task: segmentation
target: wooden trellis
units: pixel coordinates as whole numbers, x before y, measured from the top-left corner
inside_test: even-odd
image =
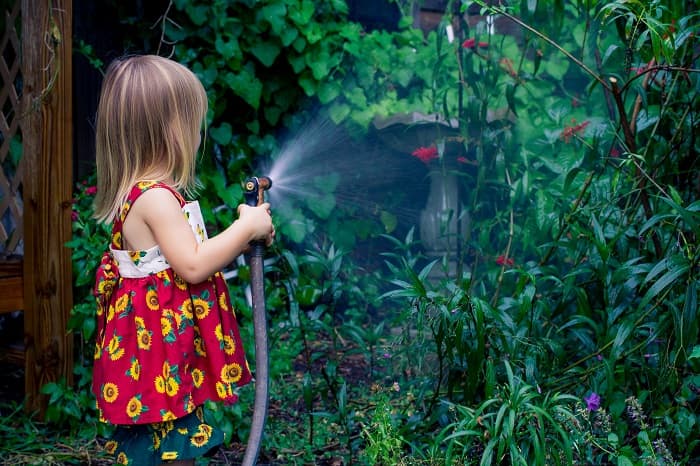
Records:
[[[0,166],[0,313],[22,312],[24,320],[23,346],[18,349],[6,348],[0,340],[0,357],[25,364],[25,390],[28,410],[44,410],[39,390],[43,384],[63,378],[72,383],[73,344],[65,328],[72,303],[72,281],[70,251],[64,246],[71,236],[72,163],[72,4],[71,0],[17,0],[10,11],[4,13],[4,28],[0,46]]]
[[[3,246],[0,267],[0,312],[7,312],[23,308],[22,264],[20,259],[22,251],[22,203],[20,191],[23,165],[18,150],[21,146],[21,136],[19,129],[20,99],[20,59],[21,47],[17,31],[19,16],[19,2],[16,2],[12,10],[4,13],[4,32],[0,45],[0,78],[2,85],[0,92],[0,134],[2,138],[0,142],[0,162],[3,168],[0,172],[0,242]],[[14,352],[9,354],[10,358],[16,360],[18,355]]]

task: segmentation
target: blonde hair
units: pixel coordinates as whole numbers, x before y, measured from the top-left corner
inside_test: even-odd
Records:
[[[135,183],[141,180],[170,180],[173,188],[192,194],[197,186],[195,172],[197,145],[208,108],[206,92],[198,78],[186,67],[174,61],[155,55],[131,56],[112,62],[108,68],[102,86],[96,120],[96,150],[97,192],[94,202],[94,217],[101,222],[113,220]]]

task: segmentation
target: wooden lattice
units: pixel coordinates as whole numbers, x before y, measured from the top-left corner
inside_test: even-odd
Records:
[[[20,57],[21,45],[17,31],[20,18],[20,1],[16,1],[11,12],[4,12],[5,29],[0,45],[0,164],[2,168],[0,172],[0,260],[15,255],[21,255],[23,230],[21,186],[23,166],[22,161],[20,122],[20,98],[21,88]]]

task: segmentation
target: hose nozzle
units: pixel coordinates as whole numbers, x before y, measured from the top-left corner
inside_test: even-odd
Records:
[[[246,204],[250,206],[257,206],[264,203],[264,191],[268,190],[272,185],[272,180],[266,176],[256,177],[254,176],[247,179],[244,183],[244,195]]]

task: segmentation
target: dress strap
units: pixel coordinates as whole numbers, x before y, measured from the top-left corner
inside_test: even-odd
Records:
[[[149,189],[158,188],[167,189],[177,198],[180,203],[181,207],[185,206],[186,202],[182,195],[166,183],[154,181],[141,181],[136,183],[129,193],[121,209],[119,214],[113,223],[111,242],[112,249],[122,249],[122,232],[123,224],[132,206],[136,199]]]

